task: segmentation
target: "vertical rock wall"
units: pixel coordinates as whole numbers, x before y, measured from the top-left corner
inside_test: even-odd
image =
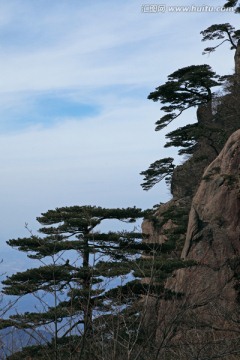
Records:
[[[174,333],[169,341],[172,347],[176,347],[176,355],[182,359],[208,359],[223,358],[228,359],[240,359],[240,295],[240,162],[240,129],[232,134],[220,154],[206,169],[199,187],[193,199],[190,213],[186,239],[182,253],[182,257],[186,260],[194,260],[197,265],[190,268],[183,268],[176,271],[171,278],[166,280],[165,288],[182,294],[181,298],[174,301],[162,301],[158,310],[158,323],[157,340],[161,342],[163,338],[162,327],[167,325]],[[169,359],[175,359],[174,355]]]
[[[239,108],[239,92],[237,81],[233,93],[222,98],[215,114],[211,114],[210,108],[199,108],[197,114],[199,123],[209,126],[218,127],[220,132],[213,132],[213,139],[204,139],[199,143],[196,151],[190,159],[175,169],[171,186],[173,199],[159,208],[156,212],[156,217],[162,225],[157,227],[153,221],[144,221],[143,226],[143,232],[149,235],[150,242],[163,243],[167,240],[166,231],[173,229],[176,225],[173,219],[169,218],[164,223],[164,214],[173,208],[185,208],[189,215],[185,236],[181,235],[185,240],[181,254],[176,252],[170,256],[181,257],[185,261],[194,260],[195,266],[178,269],[165,281],[165,289],[176,293],[176,297],[168,300],[159,301],[157,310],[156,335],[158,350],[158,359],[171,360],[179,359],[184,360],[192,359],[205,360],[217,359],[234,360],[240,359],[240,130],[234,131],[240,127]],[[240,42],[235,54],[235,67],[236,75],[240,76]],[[228,137],[228,141],[222,146]]]

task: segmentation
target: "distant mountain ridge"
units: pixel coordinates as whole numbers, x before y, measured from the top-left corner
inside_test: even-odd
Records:
[[[29,330],[18,329],[14,327],[10,327],[5,329],[0,330],[0,359],[2,360],[6,359],[7,356],[11,355],[16,352],[21,350],[23,347],[43,344],[48,342],[52,340],[52,336],[49,332],[42,330],[37,330],[39,331],[28,329]]]

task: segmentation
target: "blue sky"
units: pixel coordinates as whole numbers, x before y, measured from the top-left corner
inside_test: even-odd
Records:
[[[205,44],[201,43],[200,31],[214,23],[230,22],[237,27],[239,17],[231,13],[216,12],[144,13],[140,11],[144,1],[136,0],[107,1],[55,0],[0,0],[0,167],[1,228],[0,232],[2,253],[8,253],[5,243],[7,239],[27,235],[24,226],[26,221],[32,229],[38,228],[35,219],[42,212],[61,206],[89,204],[110,207],[136,206],[146,208],[169,199],[170,195],[164,183],[145,193],[140,186],[142,179],[138,172],[146,169],[154,160],[167,156],[172,156],[177,152],[173,149],[163,149],[165,133],[175,128],[176,123],[160,133],[154,132],[154,124],[160,117],[160,105],[147,100],[148,94],[166,80],[167,75],[180,67],[196,64],[208,63],[220,74],[232,73],[233,67],[233,54],[225,46],[216,53],[205,57],[201,54]],[[23,267],[24,261],[20,260],[18,252],[13,252],[7,265],[17,270]],[[197,119],[194,111],[183,116],[178,126]],[[192,1],[173,1],[168,5],[192,5]],[[213,0],[210,5],[222,5],[221,0]],[[18,256],[19,264],[14,261]]]
[[[94,104],[82,103],[71,98],[68,92],[55,91],[53,92],[47,92],[43,94],[34,94],[26,100],[24,108],[11,107],[11,106],[6,109],[0,109],[0,131],[9,133],[23,131],[32,126],[33,125],[38,125],[47,128],[57,125],[58,123],[70,118],[75,119],[79,121],[87,117],[97,116],[100,111],[98,105]],[[31,116],[28,115],[31,111]]]

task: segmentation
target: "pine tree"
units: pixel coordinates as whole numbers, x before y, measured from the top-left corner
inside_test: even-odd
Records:
[[[140,173],[140,175],[144,175],[144,182],[140,185],[142,186],[144,190],[148,190],[152,188],[155,184],[159,182],[165,178],[165,180],[168,184],[171,180],[172,174],[175,167],[173,163],[174,159],[170,157],[169,158],[165,158],[158,160],[151,164],[147,170]]]
[[[230,48],[231,50],[235,49],[236,51],[238,41],[240,38],[240,30],[236,30],[233,26],[228,23],[223,23],[225,24],[215,24],[200,32],[203,36],[202,41],[222,40],[221,41],[221,42],[215,46],[211,47],[208,47],[204,49],[203,54],[205,54],[210,53],[214,51],[225,42],[230,43]]]
[[[141,244],[142,234],[134,231],[108,232],[101,232],[95,228],[105,220],[118,220],[128,223],[134,223],[137,219],[145,217],[149,212],[137,208],[113,209],[91,206],[73,206],[49,210],[36,219],[43,226],[39,230],[40,236],[32,235],[28,237],[9,240],[7,245],[27,253],[29,258],[36,259],[43,264],[39,267],[14,274],[3,281],[5,294],[20,296],[32,294],[44,301],[44,293],[51,294],[54,300],[50,305],[45,301],[42,312],[28,312],[11,316],[10,320],[2,321],[1,327],[13,325],[24,328],[36,328],[50,324],[55,326],[54,342],[73,334],[78,334],[78,328],[81,324],[82,349],[84,349],[83,340],[94,332],[94,317],[98,314],[107,314],[118,302],[117,293],[112,290],[117,287],[113,280],[131,272],[136,256],[147,245]]]
[[[167,114],[163,116],[156,123],[156,132],[169,125],[172,121],[179,117],[183,112],[190,108],[201,106],[205,106],[209,108],[211,113],[211,106],[215,95],[211,89],[224,84],[225,78],[218,75],[213,71],[209,65],[203,65],[193,65],[179,69],[168,76],[168,81],[164,84],[156,88],[155,91],[150,93],[148,99],[159,102],[164,105],[160,109]],[[165,147],[175,146],[181,148],[178,154],[192,154],[196,147],[199,140],[203,137],[211,140],[211,133],[216,132],[215,125],[212,127],[203,126],[196,123],[181,127],[169,133],[165,137],[170,140],[165,145]],[[174,159],[169,157],[158,160],[151,164],[147,170],[141,172],[140,174],[145,176],[144,181],[141,185],[144,190],[149,190],[156,184],[165,178],[166,182],[170,183],[175,165],[173,163]]]
[[[214,72],[209,65],[205,64],[203,65],[193,65],[179,69],[168,76],[168,81],[164,84],[156,88],[155,91],[149,94],[148,98],[156,102],[159,101],[163,104],[168,104],[161,107],[161,110],[168,114],[165,115],[156,122],[156,131],[160,130],[182,114],[186,110],[193,107],[206,104],[212,101],[213,97],[212,88],[222,84],[221,77]]]
[[[234,8],[234,9],[236,13],[240,13],[240,6],[238,2],[238,0],[228,0],[224,5],[225,8]]]

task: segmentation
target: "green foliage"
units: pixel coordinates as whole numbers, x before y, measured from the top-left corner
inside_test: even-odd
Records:
[[[213,47],[209,47],[205,48],[203,54],[205,54],[210,53],[214,51],[225,42],[229,42],[230,44],[230,48],[232,49],[236,49],[237,47],[237,43],[240,38],[240,30],[235,30],[235,28],[228,23],[223,23],[225,24],[215,24],[200,32],[203,36],[202,41],[222,40],[219,44]]]
[[[54,359],[63,360],[71,358],[73,360],[79,359],[79,346],[81,343],[80,337],[75,335],[76,336],[69,336],[66,338],[58,339],[57,344],[57,350],[56,348],[56,344],[53,342],[43,345],[26,346],[23,350],[13,354],[7,357],[8,360],[21,360],[34,359],[39,360]],[[81,358],[82,360],[87,359],[87,357],[82,356]],[[92,360],[97,358],[94,357]]]
[[[130,301],[131,299],[131,305],[136,304],[136,300],[140,299],[145,295],[156,296],[160,299],[169,299],[177,295],[176,292],[170,290],[165,288],[163,283],[160,279],[154,278],[154,280],[158,279],[158,282],[142,282],[135,280],[129,282],[125,285],[109,290],[108,293],[109,297],[115,297],[119,299],[119,304],[121,304],[128,295]],[[136,270],[135,275],[142,278],[142,274]],[[126,308],[131,311],[131,306]],[[147,265],[144,270],[148,271],[147,270]],[[167,277],[165,273],[164,279]],[[154,275],[158,274],[155,271]],[[147,260],[144,262],[149,263]],[[146,274],[145,276],[147,276],[147,272]],[[143,264],[140,265],[144,266]]]
[[[235,8],[235,12],[238,13],[240,13],[240,5],[238,4],[238,0],[228,0],[224,5],[225,8]]]
[[[92,315],[94,310],[103,311],[111,311],[108,304],[109,300],[106,290],[107,282],[119,276],[124,276],[131,272],[132,260],[145,249],[150,249],[151,245],[142,244],[142,234],[134,231],[130,232],[124,231],[103,233],[94,230],[103,220],[117,220],[132,224],[137,219],[148,215],[150,211],[143,211],[135,207],[123,209],[109,209],[92,206],[71,206],[48,211],[37,218],[38,222],[44,226],[39,229],[40,236],[33,235],[24,238],[12,239],[7,242],[10,246],[27,253],[30,258],[40,260],[44,265],[11,275],[3,282],[5,294],[21,296],[28,294],[33,294],[37,297],[41,298],[44,292],[52,294],[56,306],[44,305],[44,312],[35,312],[13,315],[9,320],[11,325],[36,327],[53,323],[57,324],[72,317],[70,329],[65,331],[65,336],[81,323],[84,325],[84,332],[92,328]],[[119,300],[111,298],[112,306]],[[59,337],[57,329],[55,336]],[[9,326],[6,322],[2,326]]]
[[[155,257],[154,262],[149,258],[143,258],[139,259],[135,267],[134,271],[134,275],[137,277],[144,277],[150,278],[154,277],[154,285],[164,280],[171,275],[173,271],[182,268],[184,268],[196,265],[196,261],[185,261],[181,259],[168,258],[160,257]]]
[[[60,290],[63,285],[62,284],[66,284],[70,282],[72,277],[77,277],[77,269],[73,267],[61,265],[46,265],[38,268],[30,269],[23,272],[19,272],[15,274],[3,281],[5,288],[4,292],[8,295],[24,295],[38,291],[43,290],[48,290],[50,293],[56,289]]]
[[[173,163],[173,158],[169,157],[158,160],[151,164],[147,170],[140,173],[140,175],[144,175],[144,182],[140,185],[142,186],[144,190],[148,190],[152,188],[155,184],[159,182],[163,179],[165,178],[165,179],[168,184],[171,180],[171,177],[175,166]]]
[[[184,148],[179,150],[179,155],[186,154],[192,154],[194,151],[196,147],[197,141],[199,137],[199,131],[198,133],[199,126],[199,123],[189,124],[183,127],[181,127],[167,134],[166,133],[166,138],[171,140],[164,145],[165,148],[174,146],[175,147],[181,147]]]
[[[185,261],[179,258],[181,253],[187,229],[189,209],[184,205],[179,204],[171,206],[165,211],[157,215],[156,219],[153,214],[150,219],[156,230],[161,232],[161,233],[165,238],[164,242],[160,244],[156,244],[156,249],[149,252],[145,251],[142,257],[136,260],[132,267],[134,271],[134,276],[140,278],[144,278],[143,284],[138,284],[140,285],[149,287],[148,292],[152,292],[156,296],[161,299],[170,299],[176,296],[175,292],[171,294],[170,293],[166,294],[164,284],[167,278],[172,276],[173,271],[184,268],[196,265],[196,262],[191,260]],[[171,226],[164,229],[164,225],[168,223],[171,219]],[[143,292],[146,291],[144,288]]]
[[[170,220],[174,222],[174,224],[178,226],[176,227],[180,227],[182,226],[186,229],[188,221],[188,217],[189,213],[187,208],[183,206],[177,206],[173,205],[168,208],[168,209],[161,213],[161,219],[156,222],[155,221],[154,228],[159,229]],[[154,220],[154,217],[150,218]]]
[[[209,65],[193,65],[179,69],[168,76],[168,81],[164,84],[156,88],[147,98],[155,101],[159,101],[164,104],[161,108],[166,114],[156,122],[156,129],[157,131],[162,129],[179,116],[186,110],[190,108],[211,103],[213,98],[212,88],[223,84],[225,80],[214,72]],[[192,154],[195,150],[200,139],[204,137],[208,139],[215,152],[218,153],[217,149],[214,147],[211,135],[216,130],[196,123],[181,127],[167,134],[166,138],[170,140],[165,144],[165,147],[181,147],[178,154]],[[166,182],[170,184],[174,169],[173,158],[169,157],[158,160],[151,164],[147,170],[141,172],[140,174],[145,176],[144,181],[141,185],[144,190],[148,190],[165,178]]]
[[[212,93],[211,88],[222,84],[221,78],[213,71],[209,65],[206,64],[202,65],[193,65],[179,69],[168,76],[168,81],[164,84],[156,88],[156,90],[148,95],[148,99],[152,99],[154,101],[159,101],[163,104],[171,104],[162,106],[160,109],[168,114],[165,115],[156,122],[156,131],[160,130],[166,126],[172,121],[182,114],[182,112],[190,108],[205,104],[212,100]]]

